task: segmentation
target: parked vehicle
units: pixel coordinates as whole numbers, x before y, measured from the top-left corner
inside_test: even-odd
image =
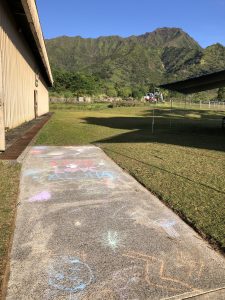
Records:
[[[157,101],[157,99],[153,93],[147,93],[144,97],[145,100],[149,102],[156,103]]]
[[[145,101],[152,102],[150,103],[164,102],[163,94],[158,90],[157,90],[153,93],[147,93],[144,97]]]

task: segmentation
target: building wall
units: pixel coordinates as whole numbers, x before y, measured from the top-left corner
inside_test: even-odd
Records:
[[[46,84],[40,73],[33,54],[22,34],[17,27],[5,1],[0,1],[0,52],[2,79],[2,99],[4,106],[4,119],[5,127],[12,128],[17,126],[24,122],[32,119],[35,117],[34,104],[34,91],[37,90],[38,96],[38,115],[41,115],[49,111],[49,98]],[[39,74],[38,88],[35,83],[37,78],[36,74]]]

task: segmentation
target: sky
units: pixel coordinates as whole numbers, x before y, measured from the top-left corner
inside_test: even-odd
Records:
[[[215,43],[220,43],[225,46],[225,0],[128,0],[36,0],[43,30],[45,38],[51,38],[64,35],[71,36],[94,37],[113,35],[119,35],[125,37],[133,35],[138,35],[153,31],[157,28],[166,27],[176,27],[181,28],[197,41],[203,48]]]

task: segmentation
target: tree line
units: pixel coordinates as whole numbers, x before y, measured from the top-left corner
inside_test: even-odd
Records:
[[[74,72],[55,69],[53,71],[54,81],[54,85],[50,91],[51,95],[69,98],[83,96],[95,96],[104,95],[110,97],[117,97],[126,98],[131,97],[139,99],[143,97],[148,91],[149,87],[147,86],[132,86],[120,85],[119,83],[115,83],[111,81],[104,80],[97,74],[91,74],[83,72]]]
[[[53,69],[54,82],[54,86],[50,90],[50,96],[60,97],[71,98],[82,96],[100,96],[128,98],[131,97],[136,99],[140,99],[148,92],[154,92],[155,83],[151,83],[144,85],[136,85],[130,86],[104,79],[96,73],[97,74],[93,74],[85,72],[78,72],[68,71],[57,69]],[[216,98],[220,101],[225,101],[225,87],[221,87],[215,92],[215,96],[207,92],[199,93],[193,95],[193,98],[199,98],[199,100],[204,100],[212,98]],[[183,98],[183,95],[175,92],[165,91],[163,93],[165,98]]]

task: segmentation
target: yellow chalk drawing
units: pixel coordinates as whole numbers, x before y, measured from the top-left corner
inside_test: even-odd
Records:
[[[140,260],[144,262],[144,278],[147,283],[152,286],[173,291],[182,291],[184,290],[197,291],[199,290],[188,283],[180,279],[166,275],[166,268],[165,263],[163,260],[156,257],[147,255],[133,251],[129,251],[129,252],[123,255],[123,256],[134,259]],[[197,278],[199,278],[202,272],[204,266],[201,262],[200,265],[195,262],[188,260],[188,264],[184,264],[185,261],[181,254],[179,254],[177,263],[179,263],[179,259],[183,267],[188,268],[187,276],[188,274],[187,279],[192,275],[194,271],[196,272],[198,266]]]

